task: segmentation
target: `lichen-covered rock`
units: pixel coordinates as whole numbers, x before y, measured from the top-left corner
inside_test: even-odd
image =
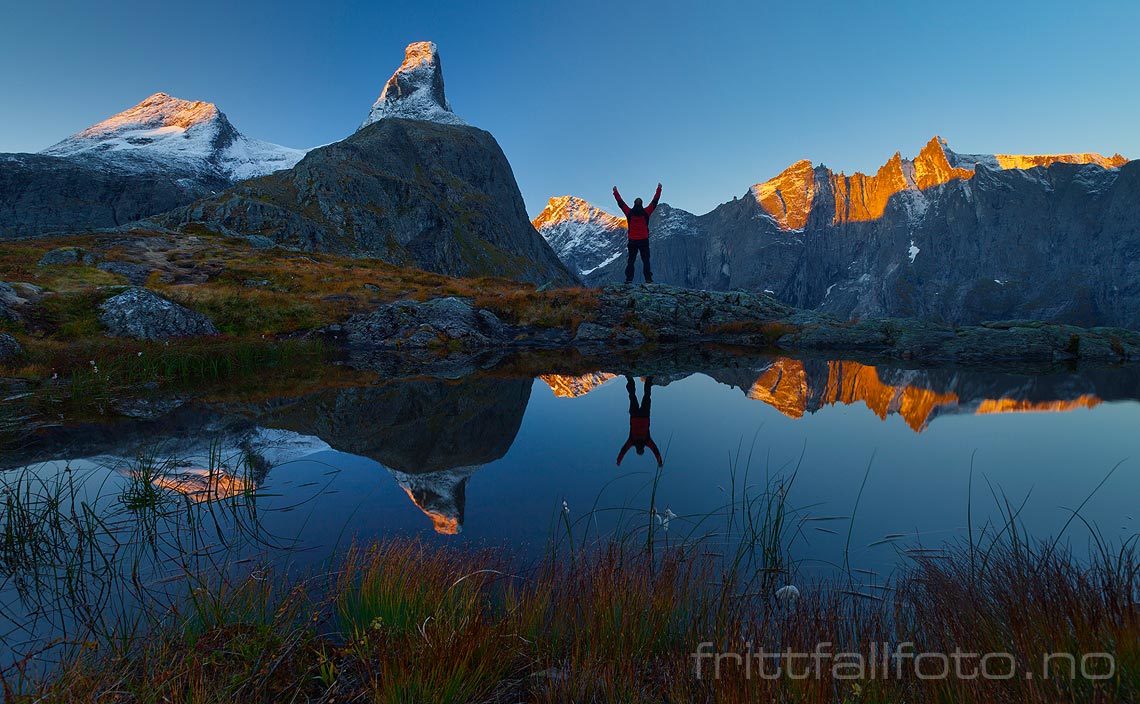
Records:
[[[110,336],[150,340],[218,335],[218,331],[212,322],[204,315],[173,302],[146,289],[135,287],[110,298],[99,306],[100,319]]]
[[[43,267],[57,265],[71,265],[82,264],[89,265],[95,263],[95,256],[91,253],[79,247],[65,247],[53,249],[45,253],[36,266]]]
[[[795,313],[794,309],[764,295],[737,291],[722,292],[689,290],[660,284],[641,286],[611,286],[603,289],[600,299],[600,307],[596,322],[612,328],[636,326],[649,331],[658,339],[664,341],[685,341],[701,335],[712,335],[732,329],[738,332],[751,328],[756,333],[762,333],[762,326],[773,321],[782,320]]]
[[[490,311],[475,309],[467,299],[448,297],[422,302],[405,300],[383,305],[374,312],[351,317],[343,326],[349,344],[357,347],[390,348],[396,347],[414,349],[457,342],[465,346],[487,346],[508,341],[508,328]]]
[[[97,265],[98,269],[114,274],[122,276],[128,280],[133,285],[140,286],[144,284],[152,271],[151,267],[137,263],[122,261],[107,261]]]
[[[18,317],[15,311],[15,307],[23,301],[12,286],[4,282],[0,282],[0,319],[14,320]]]
[[[17,339],[6,333],[0,333],[0,363],[5,363],[13,360],[23,355],[23,350]]]

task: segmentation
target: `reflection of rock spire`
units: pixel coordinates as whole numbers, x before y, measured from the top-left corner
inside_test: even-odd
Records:
[[[453,535],[461,533],[464,518],[465,498],[465,490],[468,479],[481,467],[469,466],[423,474],[408,474],[395,470],[390,470],[393,476],[415,505],[423,511],[431,521],[436,532],[440,534]]]

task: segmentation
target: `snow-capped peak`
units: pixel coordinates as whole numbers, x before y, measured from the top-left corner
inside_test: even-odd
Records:
[[[623,228],[627,226],[624,218],[615,217],[585,200],[574,196],[567,196],[552,197],[545,208],[533,221],[534,226],[540,230],[546,226],[571,221],[581,223],[595,224],[607,229]]]
[[[552,197],[546,207],[532,222],[535,227],[563,262],[573,269],[581,276],[585,276],[618,258],[625,248],[627,223],[624,218],[618,218],[575,196]]]
[[[441,62],[437,47],[432,41],[413,42],[406,47],[404,61],[388,80],[361,128],[388,117],[437,122],[445,124],[462,125],[467,124],[453,112],[445,96]]]
[[[202,101],[189,101],[158,92],[138,104],[77,133],[43,151],[47,155],[74,158],[94,158],[125,170],[140,171],[171,169],[197,174],[210,174],[234,181],[258,176],[294,166],[306,152],[248,138],[238,132],[216,105]]]

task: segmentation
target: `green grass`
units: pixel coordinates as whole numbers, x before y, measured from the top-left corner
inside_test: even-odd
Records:
[[[232,587],[199,586],[189,615],[173,618],[122,654],[89,651],[34,688],[37,701],[68,700],[83,693],[130,692],[133,700],[223,702],[239,695],[245,701],[511,702],[516,701],[785,702],[976,702],[1133,701],[1140,692],[1137,671],[1140,643],[1135,552],[1099,556],[1086,564],[1045,548],[1019,555],[1003,550],[990,574],[972,583],[964,579],[969,560],[965,550],[952,550],[946,559],[921,561],[904,573],[881,600],[854,597],[837,587],[807,588],[793,607],[765,595],[747,596],[715,588],[724,577],[708,554],[675,551],[652,560],[613,544],[586,551],[573,566],[545,562],[515,575],[493,554],[433,547],[409,540],[387,540],[354,551],[338,568],[330,597],[254,579]],[[727,651],[744,652],[744,634],[761,646],[810,651],[821,641],[837,651],[869,653],[869,643],[913,642],[918,652],[1011,652],[1038,674],[1043,652],[1113,652],[1118,672],[1111,680],[927,680],[904,669],[901,679],[838,680],[825,669],[822,678],[760,680],[726,664],[720,680],[695,678],[691,654],[701,641],[723,642]]]

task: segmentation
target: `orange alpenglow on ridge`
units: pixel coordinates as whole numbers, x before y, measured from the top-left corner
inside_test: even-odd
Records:
[[[402,71],[413,70],[421,65],[428,64],[432,62],[437,51],[435,44],[429,41],[418,41],[407,45],[405,51],[405,57],[397,72]]]
[[[557,398],[576,398],[584,395],[613,378],[615,378],[615,374],[604,372],[594,372],[578,376],[551,374],[542,375],[538,377],[549,386]]]
[[[760,205],[777,223],[784,230],[800,230],[806,226],[815,195],[815,175],[811,160],[804,159],[796,162],[775,177],[765,182],[752,186],[750,192]]]
[[[859,172],[849,175],[829,172],[829,181],[834,198],[834,213],[831,224],[874,221],[882,216],[891,198],[902,191],[921,192],[956,180],[973,178],[975,169],[951,165],[944,140],[935,135],[913,160],[902,158],[898,152],[872,176]],[[817,192],[814,169],[810,160],[800,160],[769,181],[752,186],[749,192],[765,212],[785,231],[802,230],[808,222]],[[1010,169],[1026,169],[1058,163],[1095,164],[1104,168],[1118,168],[1129,160],[1118,153],[1108,158],[1096,152],[1046,155],[1021,155],[999,154],[982,158],[991,168]]]
[[[915,186],[923,190],[947,183],[953,180],[971,178],[975,173],[969,169],[953,167],[949,162],[941,138],[935,135],[923,148],[913,162]]]
[[[1006,154],[994,155],[1002,169],[1025,169],[1046,166],[1056,163],[1083,164],[1095,164],[1104,168],[1118,168],[1128,162],[1127,158],[1118,153],[1109,158],[1097,153],[1077,153],[1075,154],[1020,155]]]
[[[836,205],[832,223],[875,220],[879,218],[884,211],[891,196],[907,188],[909,184],[903,170],[901,154],[897,153],[872,176],[857,172],[849,177],[841,172],[830,177]]]
[[[546,225],[570,221],[583,223],[594,222],[612,229],[627,229],[627,223],[625,218],[611,215],[580,198],[567,195],[568,196],[552,197],[545,208],[531,222],[536,229],[540,229]]]

